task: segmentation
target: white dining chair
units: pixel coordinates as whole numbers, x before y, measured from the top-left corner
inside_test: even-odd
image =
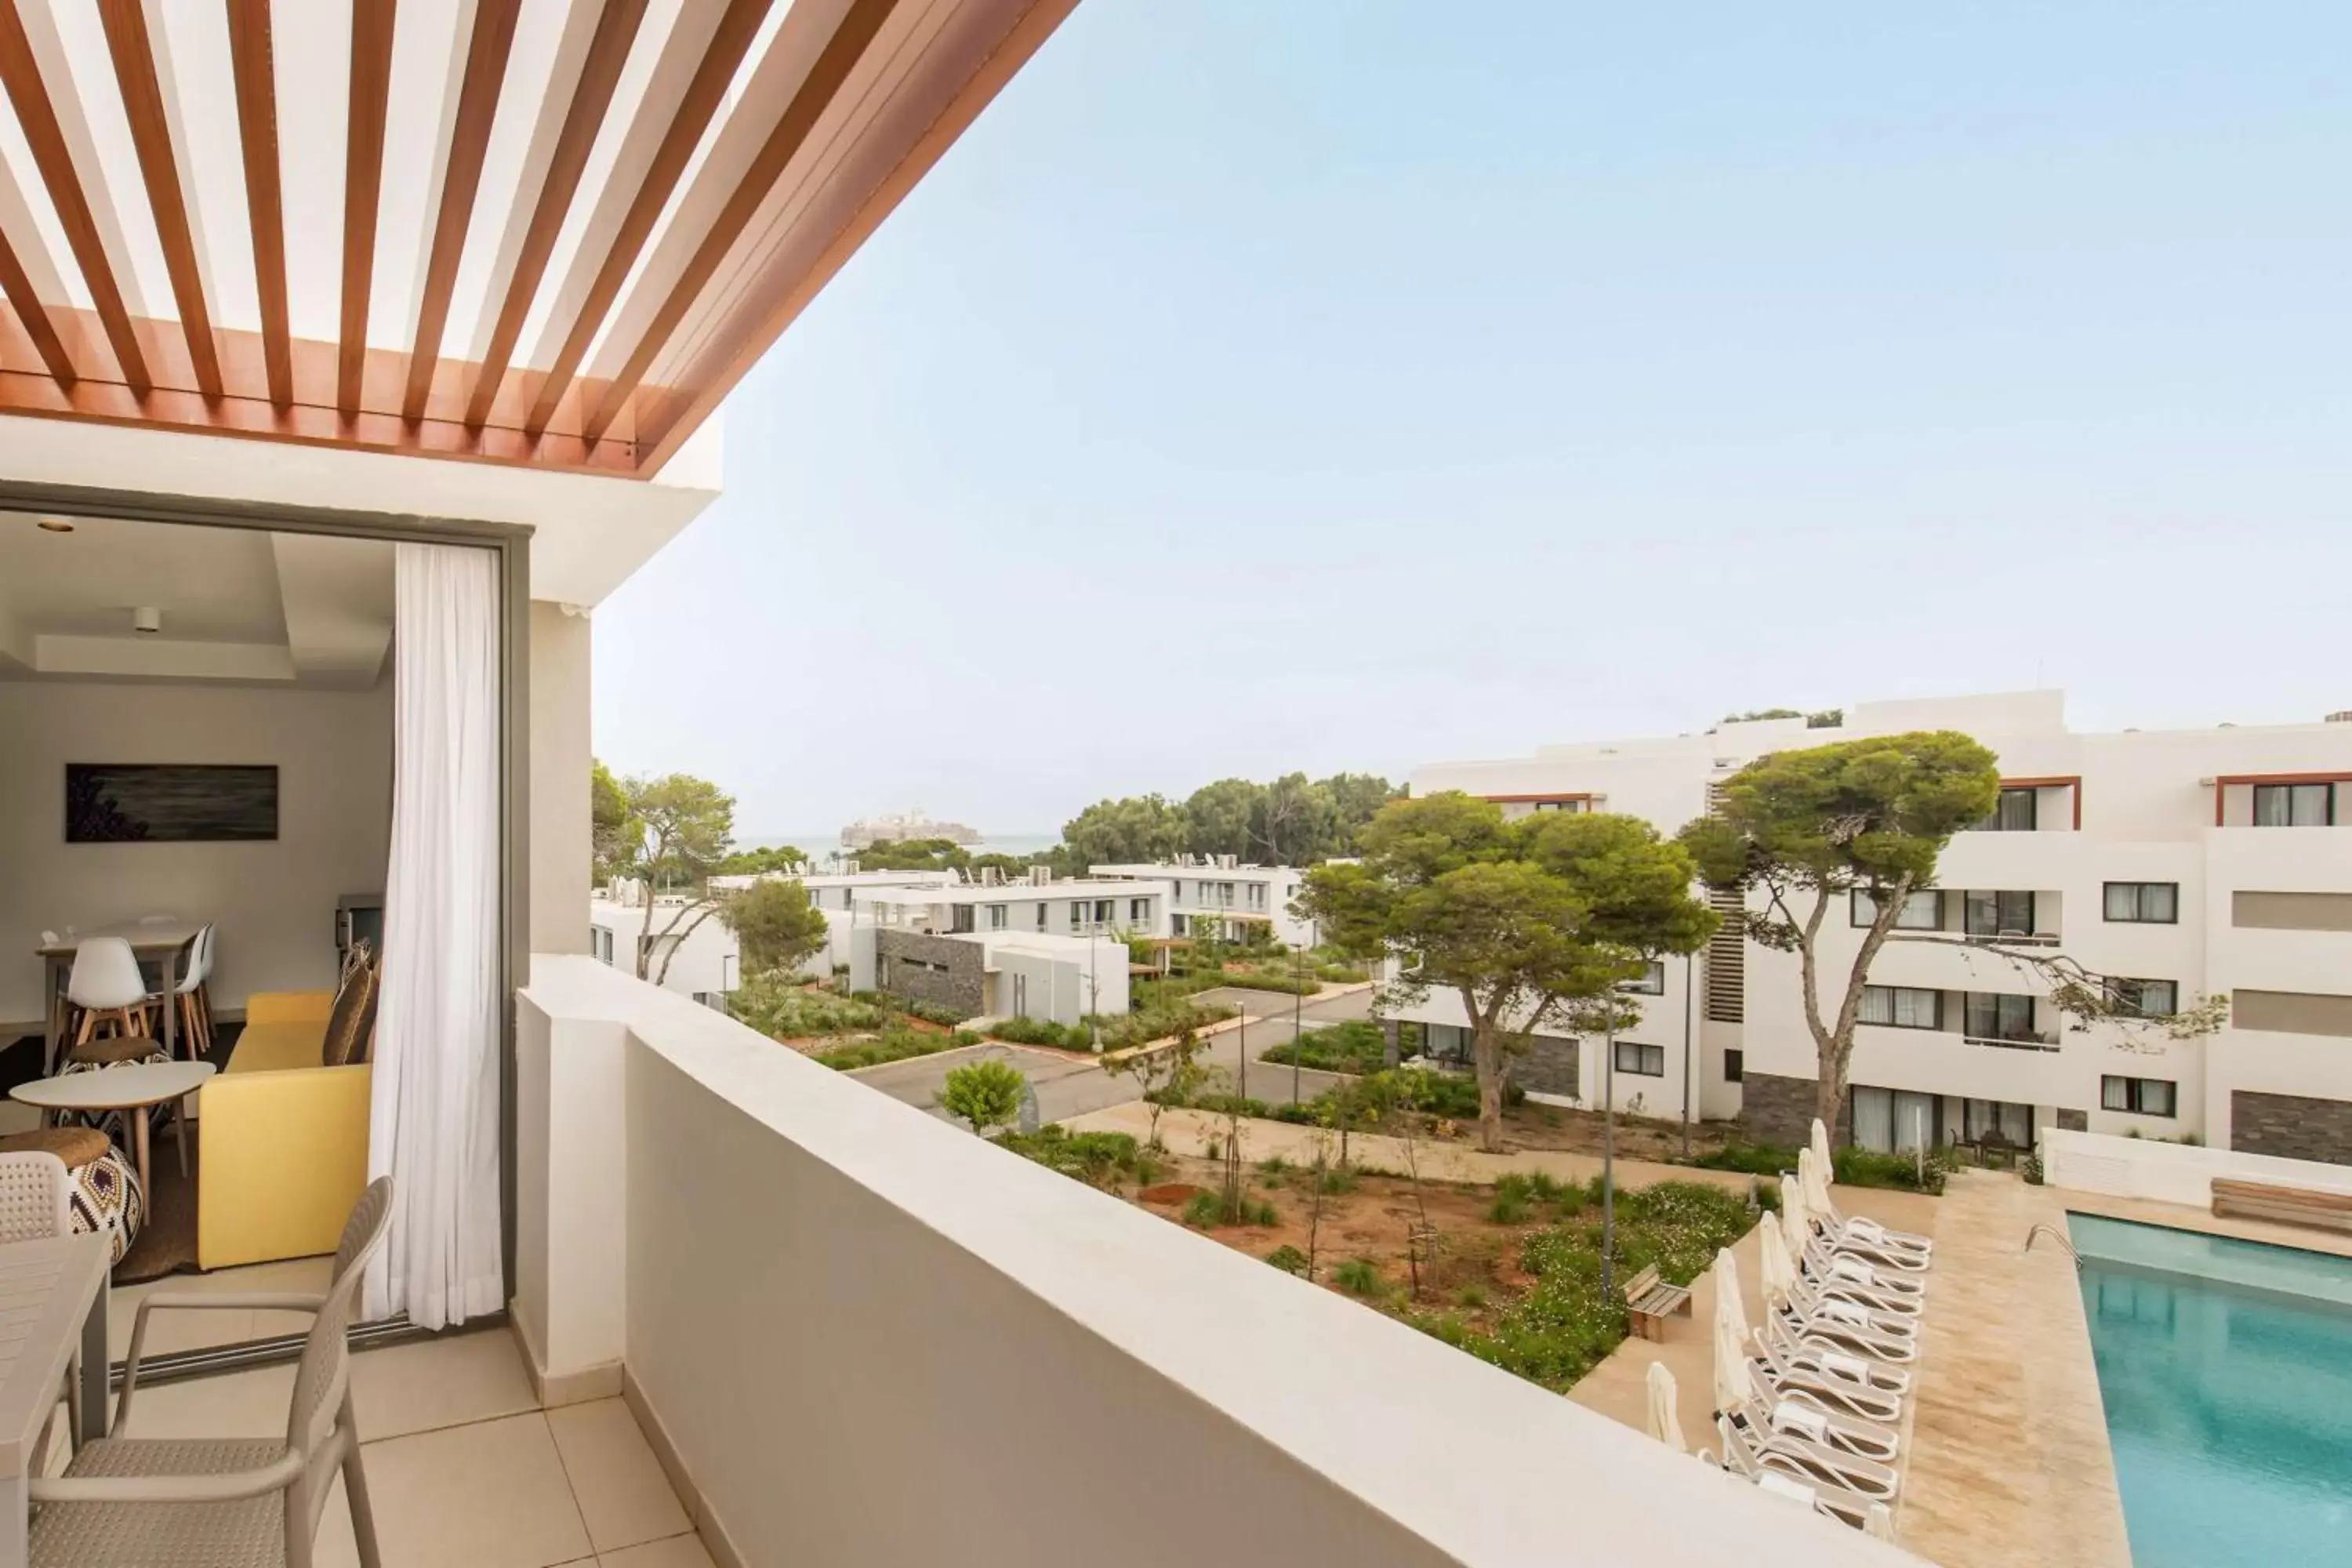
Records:
[[[208,922],[192,938],[184,950],[180,974],[169,997],[158,993],[148,993],[147,1002],[154,1007],[177,1007],[180,1040],[186,1045],[190,1059],[199,1059],[211,1044],[211,1021],[205,987],[211,969],[214,927]]]
[[[68,1001],[82,1011],[75,1044],[88,1043],[101,1023],[111,1022],[118,1036],[147,1034],[148,990],[131,945],[121,937],[94,936],[79,942],[67,987]]]

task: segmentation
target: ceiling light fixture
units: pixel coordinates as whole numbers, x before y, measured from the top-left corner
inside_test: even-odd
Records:
[[[37,520],[37,526],[42,531],[56,533],[69,533],[74,531],[74,524],[58,518],[45,517]]]
[[[135,607],[132,612],[132,623],[135,631],[143,634],[157,634],[162,630],[162,615],[159,608],[149,606]]]

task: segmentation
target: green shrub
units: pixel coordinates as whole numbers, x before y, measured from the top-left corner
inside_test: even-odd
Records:
[[[1524,1176],[1528,1195],[1538,1202],[1549,1205],[1558,1203],[1574,1190],[1580,1199],[1580,1189],[1571,1189],[1548,1173],[1538,1171]]]
[[[1526,1175],[1515,1173],[1504,1175],[1496,1184],[1493,1201],[1487,1212],[1487,1218],[1493,1223],[1500,1225],[1518,1225],[1528,1220],[1531,1208],[1531,1184]]]
[[[1011,1043],[1078,1050],[1089,1049],[1091,1032],[1083,1026],[1060,1025],[1048,1020],[1022,1017],[1001,1019],[988,1029],[988,1034],[994,1038]]]
[[[898,1001],[898,1009],[908,1015],[924,1021],[952,1027],[962,1023],[969,1014],[961,1009],[927,1001],[908,999]]]
[[[1306,1273],[1308,1263],[1306,1254],[1294,1246],[1286,1244],[1276,1249],[1265,1258],[1265,1261],[1275,1268],[1295,1276],[1301,1276]]]
[[[1253,1205],[1244,1205],[1246,1224],[1259,1227],[1273,1227],[1280,1223],[1279,1211],[1269,1202],[1261,1201]]]
[[[1224,986],[1290,995],[1311,995],[1320,989],[1320,982],[1311,975],[1297,976],[1274,969],[1244,971],[1227,970],[1223,973],[1221,983]]]
[[[1341,1195],[1356,1191],[1360,1184],[1357,1173],[1346,1167],[1333,1166],[1324,1172],[1319,1183],[1320,1191],[1326,1195]]]
[[[996,1141],[998,1145],[1073,1178],[1098,1187],[1118,1177],[1146,1183],[1157,1172],[1140,1154],[1138,1141],[1130,1134],[1104,1131],[1072,1132],[1057,1125],[1048,1123],[1034,1134],[1006,1133]]]
[[[1257,1169],[1262,1174],[1269,1176],[1280,1176],[1289,1169],[1288,1162],[1280,1154],[1273,1154],[1258,1162]]]
[[[812,1055],[812,1059],[824,1066],[844,1071],[929,1055],[957,1047],[960,1042],[952,1036],[929,1034],[894,1026],[875,1037],[850,1043]]]
[[[784,1040],[860,1034],[882,1028],[889,1017],[884,1008],[839,996],[821,989],[806,989],[772,974],[750,980],[729,996],[730,1011],[737,1019],[772,1039]]]
[[[1476,1310],[1485,1308],[1488,1301],[1488,1293],[1484,1287],[1475,1284],[1463,1286],[1456,1293],[1456,1304],[1466,1310]]]
[[[1915,1191],[1940,1195],[1947,1173],[1958,1157],[1951,1151],[1939,1149],[1921,1160],[1910,1153],[1884,1152],[1854,1147],[1833,1149],[1832,1158],[1835,1182],[1841,1184]]]
[[[1115,1016],[1091,1016],[1086,1022],[1099,1026],[1102,1046],[1106,1050],[1122,1049],[1179,1036],[1187,1031],[1199,1032],[1209,1026],[1234,1016],[1236,1010],[1229,1006],[1202,1005],[1185,1002]]]
[[[1374,1299],[1386,1293],[1386,1285],[1374,1263],[1368,1258],[1357,1258],[1341,1262],[1332,1272],[1332,1280],[1341,1288],[1360,1297]]]
[[[1369,973],[1363,969],[1341,963],[1319,963],[1310,971],[1320,982],[1342,984],[1360,984],[1370,978]]]
[[[1182,1222],[1187,1226],[1204,1230],[1212,1228],[1219,1223],[1223,1204],[1216,1194],[1202,1192],[1195,1194],[1188,1201],[1182,1213]]]
[[[1795,1170],[1798,1152],[1795,1148],[1769,1144],[1735,1142],[1703,1154],[1693,1156],[1687,1163],[1695,1167],[1769,1176],[1774,1176]]]
[[[1312,1069],[1366,1076],[1382,1071],[1386,1066],[1386,1041],[1380,1026],[1367,1020],[1351,1020],[1306,1032],[1296,1042],[1286,1042],[1266,1052],[1263,1060],[1282,1065],[1294,1063]]]

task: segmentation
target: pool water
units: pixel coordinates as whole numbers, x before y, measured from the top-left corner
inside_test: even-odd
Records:
[[[2082,1259],[2081,1287],[2136,1568],[2211,1568],[2266,1563],[2298,1568],[2352,1562],[2352,1260],[2074,1214],[2069,1227]]]

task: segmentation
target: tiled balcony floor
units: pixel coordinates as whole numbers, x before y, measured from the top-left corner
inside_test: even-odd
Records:
[[[560,1564],[601,1564],[604,1568],[710,1568],[711,1561],[625,1404],[616,1398],[541,1411],[511,1334],[496,1329],[361,1352],[352,1361],[355,1409],[386,1568],[551,1568]],[[283,1436],[294,1370],[291,1363],[142,1389],[135,1397],[124,1436]],[[151,1349],[183,1349],[299,1328],[294,1314],[283,1327],[233,1312],[159,1315],[151,1325]],[[324,1259],[169,1279],[152,1289],[312,1289]],[[319,1542],[320,1568],[357,1565],[349,1516],[339,1481],[322,1517]],[[116,1291],[111,1323],[117,1355],[127,1346],[140,1287]]]

